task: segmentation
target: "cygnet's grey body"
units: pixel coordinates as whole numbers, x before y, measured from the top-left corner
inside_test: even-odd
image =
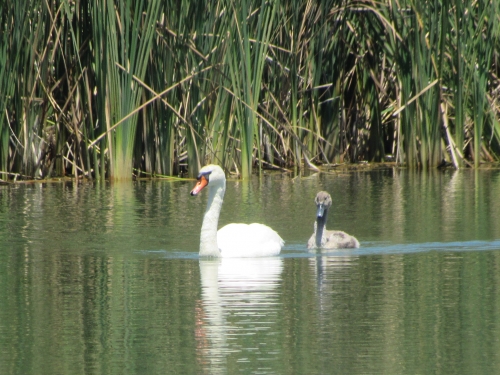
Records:
[[[317,205],[316,219],[314,226],[314,233],[310,238],[307,245],[308,249],[322,248],[323,249],[348,248],[359,248],[360,245],[358,240],[354,237],[342,231],[334,230],[326,230],[325,227],[327,219],[328,210],[332,204],[332,200],[330,194],[324,191],[320,191],[316,196],[315,201],[316,207]]]

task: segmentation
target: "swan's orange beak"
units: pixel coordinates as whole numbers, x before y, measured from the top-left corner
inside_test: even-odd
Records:
[[[202,176],[198,178],[198,182],[197,183],[190,193],[193,197],[194,196],[198,195],[200,191],[208,185],[208,181],[204,175],[200,175]]]

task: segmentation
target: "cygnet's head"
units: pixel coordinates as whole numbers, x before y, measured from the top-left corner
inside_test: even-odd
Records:
[[[330,194],[324,191],[319,191],[321,192],[318,192],[315,198],[315,203],[317,207],[317,212],[316,216],[319,218],[323,217],[325,215],[325,211],[329,209],[332,204],[332,200]]]
[[[217,165],[210,164],[205,166],[201,168],[197,177],[198,182],[192,190],[190,194],[194,196],[198,195],[201,191],[204,188],[210,184],[211,186],[216,185],[225,187],[225,175],[223,169]]]

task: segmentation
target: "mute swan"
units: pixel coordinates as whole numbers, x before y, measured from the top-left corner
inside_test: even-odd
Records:
[[[356,238],[342,231],[330,230],[326,230],[325,226],[327,218],[328,210],[332,204],[331,195],[324,191],[319,191],[315,198],[315,203],[317,207],[317,211],[313,234],[310,238],[307,245],[308,249],[321,248],[333,249],[334,248],[359,248],[360,244]]]
[[[217,231],[218,221],[225,191],[226,183],[225,175],[222,169],[216,165],[207,165],[201,169],[197,178],[198,182],[192,190],[190,194],[194,196],[198,195],[202,189],[208,185],[209,189],[207,207],[205,212],[201,231],[199,256],[226,257],[249,257],[272,256],[279,254],[284,243],[283,239],[273,230],[269,227],[262,224],[243,224],[237,223],[229,224]]]

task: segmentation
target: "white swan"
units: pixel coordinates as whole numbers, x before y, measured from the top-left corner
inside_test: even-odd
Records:
[[[307,245],[308,249],[321,248],[333,249],[334,248],[359,248],[360,244],[356,238],[342,231],[330,230],[326,230],[325,227],[328,210],[332,204],[331,195],[324,191],[321,191],[316,194],[315,201],[317,208],[316,220],[314,226],[314,233],[310,238]]]
[[[191,192],[191,196],[196,196],[207,184],[209,188],[209,196],[201,230],[199,256],[226,257],[250,257],[273,256],[279,254],[284,244],[283,239],[273,230],[267,226],[255,223],[251,224],[229,224],[217,231],[219,216],[223,201],[225,191],[226,183],[225,175],[222,169],[216,165],[207,165],[201,169],[197,178],[198,182]]]

